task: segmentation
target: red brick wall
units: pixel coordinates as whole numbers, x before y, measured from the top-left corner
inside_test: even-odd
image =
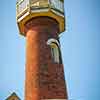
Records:
[[[65,81],[64,75],[63,66],[62,64],[57,64],[52,61],[51,52],[49,45],[47,45],[47,43],[48,39],[53,38],[58,39],[58,37],[57,33],[59,33],[59,30],[58,23],[54,20],[47,17],[38,17],[40,18],[32,19],[25,24],[26,42],[27,40],[26,49],[26,72],[25,89],[25,100],[33,100],[50,99],[67,99],[67,95]]]

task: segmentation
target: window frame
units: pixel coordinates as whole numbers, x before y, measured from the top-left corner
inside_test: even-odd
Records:
[[[58,40],[51,38],[53,39],[49,39],[47,42],[47,45],[49,45],[51,50],[51,54],[53,63],[61,64],[62,62],[60,49],[60,45],[58,41]]]

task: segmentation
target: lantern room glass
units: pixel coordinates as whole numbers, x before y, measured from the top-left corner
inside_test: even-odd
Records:
[[[16,4],[17,10],[17,15],[23,13],[25,10],[30,9],[33,11],[33,10],[46,8],[53,9],[61,13],[65,12],[64,11],[64,9],[63,0],[18,0]]]

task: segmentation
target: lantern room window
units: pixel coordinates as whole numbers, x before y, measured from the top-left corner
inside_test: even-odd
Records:
[[[59,33],[63,32],[65,29],[65,23],[64,8],[64,1],[62,0],[17,0],[16,5],[16,19],[18,24],[19,30],[19,31],[22,35],[26,34],[24,32],[24,26],[26,22],[33,18],[39,17],[41,16],[50,17],[56,20],[59,24]]]
[[[17,7],[17,14],[20,14],[26,10],[29,4],[29,0],[18,0],[16,5]]]
[[[31,3],[31,7],[40,7],[38,8],[43,7],[47,7],[48,5],[48,0],[31,0],[30,3],[31,1],[30,5]]]

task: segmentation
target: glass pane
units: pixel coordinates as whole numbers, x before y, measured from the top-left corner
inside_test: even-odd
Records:
[[[54,61],[54,49],[55,48],[51,47],[51,52],[52,58]]]
[[[48,0],[31,0],[31,6],[38,7],[36,6],[41,7],[47,7],[48,5]]]
[[[50,0],[51,7],[61,12],[64,12],[64,5],[62,1],[60,0]]]
[[[18,14],[24,10],[27,6],[29,4],[29,0],[19,0],[21,1],[17,2],[17,14]]]
[[[52,47],[51,45],[51,50],[52,58],[55,63],[59,63],[59,52],[58,48],[56,44],[55,43]]]
[[[54,49],[55,58],[55,62],[59,63],[59,53],[57,45]]]

